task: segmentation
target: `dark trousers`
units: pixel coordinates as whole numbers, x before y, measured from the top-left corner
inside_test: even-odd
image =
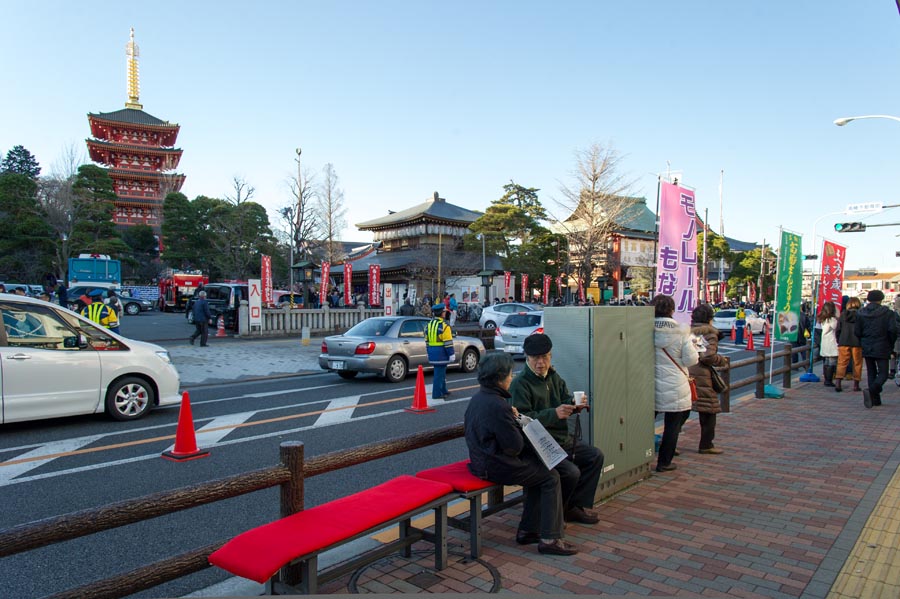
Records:
[[[567,510],[575,507],[592,508],[594,504],[596,491],[600,478],[604,461],[604,456],[598,448],[590,446],[582,442],[576,442],[572,459],[564,460],[554,468],[559,473],[564,509]]]
[[[716,413],[698,412],[698,418],[700,425],[701,433],[699,445],[699,449],[709,449],[714,447],[713,442],[715,436],[716,418]]]
[[[208,328],[209,326],[207,320],[195,320],[194,324],[195,326],[195,331],[191,338],[193,340],[200,336],[200,346],[207,346],[208,336]]]
[[[868,382],[868,388],[872,397],[873,403],[877,405],[880,404],[880,395],[888,376],[889,362],[889,358],[883,358],[865,357]]]
[[[535,468],[531,474],[515,482],[523,487],[524,498],[522,519],[519,525],[519,532],[539,532],[542,539],[559,539],[563,537],[564,528],[560,476],[556,470],[547,470],[542,464],[540,468]]]
[[[657,467],[662,466],[668,466],[672,462],[677,445],[677,441],[680,429],[686,418],[690,414],[690,410],[680,412],[664,412],[664,429],[658,453],[658,458]]]

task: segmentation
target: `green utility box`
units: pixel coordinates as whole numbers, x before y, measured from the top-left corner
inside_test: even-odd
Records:
[[[653,340],[654,307],[600,306],[595,307],[549,307],[545,308],[544,329],[553,342],[553,365],[567,383],[570,391],[586,391],[590,398],[590,411],[583,411],[580,416],[584,440],[601,449],[605,456],[603,472],[596,499],[605,498],[649,475],[651,463],[654,459],[655,353]]]

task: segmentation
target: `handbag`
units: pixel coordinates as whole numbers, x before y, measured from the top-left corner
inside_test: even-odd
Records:
[[[688,381],[690,389],[691,399],[692,403],[697,401],[698,397],[695,379],[674,360],[664,347],[663,351],[666,355],[686,377]]]
[[[728,386],[725,382],[716,368],[711,366],[703,365],[710,371],[711,385],[713,390],[718,393],[722,393],[727,390]]]

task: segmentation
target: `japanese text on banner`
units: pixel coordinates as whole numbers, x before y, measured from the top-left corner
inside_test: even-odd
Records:
[[[671,296],[675,302],[674,318],[681,323],[689,324],[692,310],[696,305],[697,271],[698,267],[696,217],[694,192],[669,183],[662,182],[661,187],[659,224],[659,247],[657,259],[657,268],[656,293]]]

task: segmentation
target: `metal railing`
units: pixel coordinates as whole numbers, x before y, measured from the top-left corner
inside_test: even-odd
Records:
[[[281,464],[220,479],[31,522],[0,531],[0,559],[66,541],[273,487],[280,486],[280,513],[282,518],[304,509],[304,487],[306,479],[348,467],[460,438],[464,435],[463,423],[460,423],[413,434],[304,459],[304,443],[291,441],[280,444]],[[227,539],[126,572],[52,595],[45,599],[112,599],[140,592],[210,567],[207,558],[225,543]],[[755,396],[762,399],[767,378],[766,364],[770,357],[762,348],[753,357],[731,363],[729,368],[720,369],[728,387],[722,395],[723,411],[729,411],[732,390],[755,384]],[[780,374],[783,388],[790,388],[792,371],[806,367],[806,361],[791,363],[792,354],[810,350],[807,346],[786,349],[773,354],[783,363],[772,375]],[[736,381],[731,381],[731,370],[756,363],[756,374]],[[299,570],[284,568],[281,579],[290,584],[298,582]]]

